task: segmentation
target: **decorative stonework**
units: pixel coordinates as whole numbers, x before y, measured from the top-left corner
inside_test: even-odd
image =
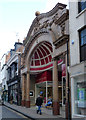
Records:
[[[64,35],[65,25],[66,24],[62,24],[61,27],[61,31],[62,35]]]
[[[50,28],[53,33],[55,37],[53,43],[56,47],[57,48],[65,43],[66,43],[66,39],[68,39],[68,35],[65,32],[66,27],[65,26],[65,22],[68,18],[68,10],[66,9],[66,5],[59,3],[52,9],[52,10],[46,13],[39,14],[41,13],[37,12],[35,13],[37,14],[35,19],[33,21],[28,33],[26,38],[23,43],[25,45],[25,49],[23,55],[23,63],[22,68],[24,68],[26,63],[25,64],[25,60],[29,50],[30,50],[31,46],[38,37],[43,34],[50,34],[49,32]],[[54,31],[54,27],[56,27],[55,29]],[[38,44],[38,41],[37,42]]]
[[[34,34],[28,42],[25,48],[25,51],[24,56],[26,56],[26,55],[29,50],[30,46],[32,43],[36,38],[37,37],[41,34],[47,33],[49,32],[45,29],[42,29],[40,30]]]
[[[35,13],[36,16],[40,15],[40,13],[41,12],[37,11]]]
[[[57,48],[58,48],[64,44],[66,43],[69,38],[69,35],[64,35],[60,37],[59,36],[59,40],[58,38],[54,43],[54,44],[56,47]]]
[[[55,24],[61,25],[59,24],[65,23],[63,22],[69,18],[69,12],[66,8],[64,12],[63,11],[60,17],[55,19]]]
[[[56,13],[57,13],[57,12],[60,8],[62,11],[65,7],[66,9],[66,5],[60,3],[56,3],[58,4],[50,11],[46,13],[39,14],[33,21],[29,31],[25,40],[23,41],[24,45],[27,43],[28,39],[30,36],[33,29],[36,23],[37,24],[41,19],[50,17],[54,15]],[[57,14],[57,15],[58,15],[59,14]],[[52,18],[52,20],[53,20],[53,19]]]

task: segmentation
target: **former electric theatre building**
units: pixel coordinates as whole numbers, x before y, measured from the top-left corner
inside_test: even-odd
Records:
[[[22,55],[23,59],[22,70],[21,68],[22,80],[22,106],[31,107],[29,106],[35,104],[35,101],[40,92],[43,93],[44,104],[50,97],[53,99],[53,113],[54,115],[59,114],[65,115],[65,106],[67,95],[67,89],[66,91],[67,85],[67,80],[66,76],[67,70],[66,72],[67,62],[67,42],[69,38],[68,28],[68,19],[69,13],[67,9],[65,4],[58,3],[52,10],[46,13],[41,14],[38,12],[36,12],[36,17],[33,21],[26,38],[23,42],[23,43],[25,47],[24,51]]]

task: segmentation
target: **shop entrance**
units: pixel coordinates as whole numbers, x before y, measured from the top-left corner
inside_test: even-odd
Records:
[[[35,85],[35,95],[37,99],[38,95],[43,94],[43,104],[44,106],[47,102],[49,98],[50,99],[51,98],[52,100],[52,81],[44,81],[46,82],[38,83]]]

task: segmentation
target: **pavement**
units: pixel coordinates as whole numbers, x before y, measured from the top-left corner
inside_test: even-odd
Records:
[[[31,108],[28,108],[20,106],[13,104],[7,103],[9,102],[4,102],[4,104],[5,106],[14,110],[17,112],[21,113],[22,114],[28,118],[32,119],[33,120],[44,120],[44,119],[48,120],[46,119],[51,120],[67,120],[63,118],[59,115],[53,115],[52,110],[53,109],[47,109],[49,108],[42,107],[42,115],[36,113],[36,106],[32,106]]]
[[[2,106],[0,104],[0,120],[2,119]]]

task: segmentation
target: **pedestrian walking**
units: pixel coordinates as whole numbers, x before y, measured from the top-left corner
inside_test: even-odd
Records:
[[[43,102],[42,95],[38,96],[38,98],[36,99],[37,111],[37,115],[40,111],[40,116],[42,114],[41,110],[41,106]]]

